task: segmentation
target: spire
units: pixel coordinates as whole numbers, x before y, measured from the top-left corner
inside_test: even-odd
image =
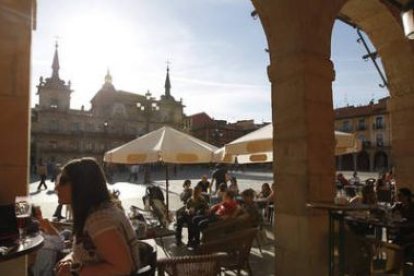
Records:
[[[107,74],[105,76],[105,83],[112,84],[112,77],[110,73],[109,68],[107,70]]]
[[[167,73],[165,83],[165,94],[166,98],[170,98],[171,96],[170,91],[171,89],[171,85],[169,75],[169,63],[167,60]]]
[[[59,79],[59,72],[60,66],[59,66],[58,49],[58,44],[56,40],[55,47],[55,51],[52,66],[52,78],[56,78]]]

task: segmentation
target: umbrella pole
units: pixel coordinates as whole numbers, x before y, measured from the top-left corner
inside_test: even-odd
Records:
[[[168,165],[166,162],[165,166],[166,180],[166,204],[167,212],[169,212],[169,176],[168,169]]]

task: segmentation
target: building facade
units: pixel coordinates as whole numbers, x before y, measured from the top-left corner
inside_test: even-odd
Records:
[[[392,168],[391,149],[392,140],[391,133],[391,123],[388,108],[387,108],[389,97],[381,99],[376,104],[372,100],[368,105],[362,106],[351,106],[335,109],[335,129],[344,132],[355,133],[358,138],[362,143],[363,147],[362,151],[354,155],[351,154],[337,157],[337,168],[340,170],[353,170],[355,161],[357,171],[376,171],[380,172]]]
[[[83,106],[80,110],[71,108],[71,83],[61,79],[59,75],[59,65],[58,50],[56,45],[52,66],[52,74],[50,78],[40,78],[37,88],[37,94],[40,102],[32,109],[31,126],[31,146],[30,157],[32,166],[40,160],[44,162],[64,163],[71,159],[86,156],[95,157],[98,161],[102,160],[104,152],[121,145],[139,136],[143,135],[164,125],[168,125],[181,130],[184,116],[182,100],[176,101],[171,94],[171,86],[168,66],[165,84],[165,93],[159,99],[155,99],[149,91],[142,95],[116,89],[112,81],[112,77],[108,71],[101,89],[91,99],[91,109],[85,110]]]
[[[221,147],[230,142],[236,139],[265,125],[265,124],[258,125],[254,123],[254,120],[241,120],[234,123],[229,123],[225,120],[216,120],[212,118],[204,112],[200,112],[192,115],[185,118],[184,124],[184,128],[189,134],[215,146]]]

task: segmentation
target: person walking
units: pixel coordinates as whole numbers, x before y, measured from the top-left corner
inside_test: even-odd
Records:
[[[215,170],[212,175],[211,188],[214,184],[215,186],[215,191],[216,193],[219,188],[220,184],[224,183],[227,187],[226,181],[227,169],[224,165],[217,164],[216,166],[216,170]],[[212,191],[212,188],[211,189]]]
[[[47,190],[46,180],[47,176],[47,168],[43,162],[41,161],[40,161],[37,167],[37,174],[39,175],[40,179],[39,186],[38,184],[37,190],[40,191],[43,185]]]

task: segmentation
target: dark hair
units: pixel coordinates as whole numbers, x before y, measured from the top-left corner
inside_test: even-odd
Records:
[[[401,188],[398,190],[399,194],[400,194],[408,198],[409,201],[413,200],[412,199],[412,193],[410,189],[406,188]]]
[[[240,194],[245,197],[254,198],[255,194],[254,190],[252,189],[247,189],[245,190]]]
[[[183,184],[183,188],[188,185],[189,187],[191,185],[191,181],[188,179],[186,179]]]
[[[73,218],[74,222],[73,227],[73,233],[78,238],[82,235],[84,226],[88,215],[95,208],[105,202],[110,202],[110,195],[106,185],[106,180],[103,171],[95,159],[91,158],[82,158],[80,159],[75,159],[66,164],[63,169],[62,172],[70,183],[72,192],[72,202],[71,204],[73,212]]]
[[[219,190],[219,191],[223,192],[227,190],[227,185],[225,183],[221,183],[218,188]]]
[[[234,176],[232,176],[230,180],[232,181],[230,182],[237,184],[237,178]]]
[[[225,196],[231,199],[234,199],[235,197],[235,193],[233,191],[229,190],[228,189],[225,193]]]
[[[201,185],[196,185],[192,192],[192,196],[194,196],[196,193],[197,192],[201,193],[202,191],[202,189]]]

